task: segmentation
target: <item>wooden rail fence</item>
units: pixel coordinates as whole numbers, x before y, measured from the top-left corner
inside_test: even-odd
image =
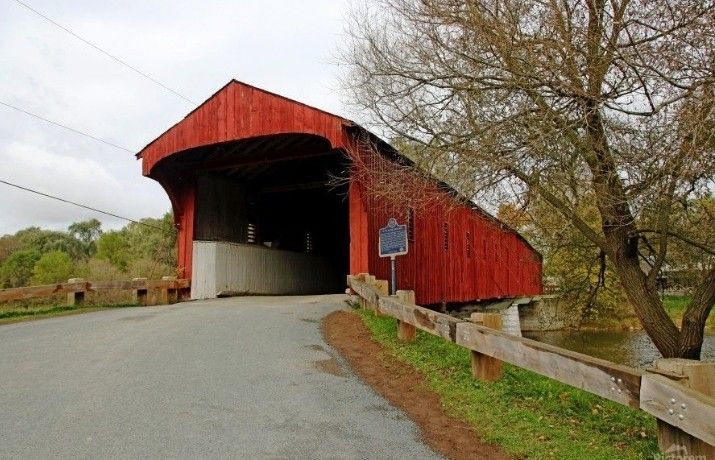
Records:
[[[398,319],[398,339],[405,341],[413,341],[417,328],[468,349],[472,351],[472,371],[475,378],[486,381],[497,380],[501,374],[501,361],[526,369],[627,406],[645,411],[658,419],[658,448],[667,455],[675,454],[695,458],[715,459],[715,367],[715,363],[678,359],[659,359],[654,367],[643,371],[536,341],[507,334],[497,329],[500,323],[486,314],[473,317],[478,322],[464,320],[415,305],[413,291],[397,291],[396,296],[387,295],[386,282],[368,274],[347,277],[348,286],[360,299],[361,306]]]
[[[60,294],[67,294],[67,304],[76,305],[84,303],[86,293],[105,291],[132,291],[133,299],[137,304],[147,305],[149,301],[149,291],[157,291],[156,304],[176,303],[190,287],[190,280],[166,276],[159,280],[148,280],[144,278],[136,278],[130,281],[91,282],[80,278],[74,278],[65,283],[6,289],[0,290],[0,302],[7,302],[50,297]]]

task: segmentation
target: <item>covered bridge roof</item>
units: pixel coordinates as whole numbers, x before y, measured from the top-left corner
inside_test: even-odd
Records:
[[[186,152],[198,148],[243,140],[253,153],[269,152],[273,155],[279,155],[284,151],[299,147],[298,142],[302,142],[304,148],[316,150],[347,149],[350,144],[349,136],[359,133],[368,135],[378,147],[381,153],[403,164],[414,165],[412,161],[382,139],[350,120],[272,92],[233,79],[135,155],[142,160],[142,173],[151,177],[155,166],[166,158],[182,153],[191,164],[200,162],[203,153],[199,151]],[[437,184],[444,190],[502,228],[513,233],[531,246],[522,236],[446,183],[434,178]],[[221,160],[213,156],[203,161],[214,161],[219,167]],[[302,135],[299,141],[296,135]],[[311,142],[316,145],[304,145]]]
[[[150,175],[154,166],[163,159],[177,153],[198,147],[245,139],[271,135],[300,133],[317,135],[328,140],[333,148],[345,147],[344,126],[354,124],[341,117],[274,93],[234,80],[229,82],[181,120],[146,146],[136,155],[143,160],[143,175]]]

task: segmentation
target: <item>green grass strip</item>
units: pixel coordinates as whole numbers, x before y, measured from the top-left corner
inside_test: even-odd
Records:
[[[138,304],[117,304],[97,305],[85,304],[87,305],[75,306],[66,305],[54,306],[49,308],[39,309],[20,309],[5,311],[0,311],[0,320],[12,318],[21,318],[39,316],[50,316],[70,312],[84,310],[109,309],[110,308],[125,308],[138,306]]]
[[[515,366],[504,364],[504,375],[499,381],[492,383],[479,382],[471,376],[470,351],[420,330],[415,341],[406,345],[396,339],[396,322],[393,318],[377,317],[371,310],[356,310],[375,338],[395,358],[412,366],[425,376],[426,385],[441,396],[442,402],[448,413],[471,424],[484,440],[500,445],[505,451],[519,458],[597,460],[653,458],[657,452],[655,419],[643,412],[626,407]]]

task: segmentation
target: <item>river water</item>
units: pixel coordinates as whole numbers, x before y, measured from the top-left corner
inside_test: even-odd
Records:
[[[611,332],[602,331],[596,332],[588,331],[551,331],[547,332],[525,332],[523,336],[529,338],[621,364],[642,368],[649,365],[661,356],[644,331],[619,331]],[[701,355],[701,359],[709,361],[715,361],[715,331],[707,331]]]

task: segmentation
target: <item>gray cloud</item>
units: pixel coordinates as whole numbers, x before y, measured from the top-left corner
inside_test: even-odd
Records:
[[[347,113],[335,89],[338,70],[330,61],[340,39],[347,1],[317,0],[306,2],[284,1],[154,1],[108,2],[27,0],[33,7],[195,101],[202,102],[232,77],[337,113]],[[61,123],[137,151],[193,109],[190,104],[114,62],[10,0],[0,5],[0,99]],[[171,207],[159,184],[141,176],[140,165],[131,154],[82,137],[0,106],[0,178],[133,218],[160,216]],[[0,235],[33,225],[60,229],[79,219],[98,217],[107,229],[122,226],[124,222],[0,185]]]

